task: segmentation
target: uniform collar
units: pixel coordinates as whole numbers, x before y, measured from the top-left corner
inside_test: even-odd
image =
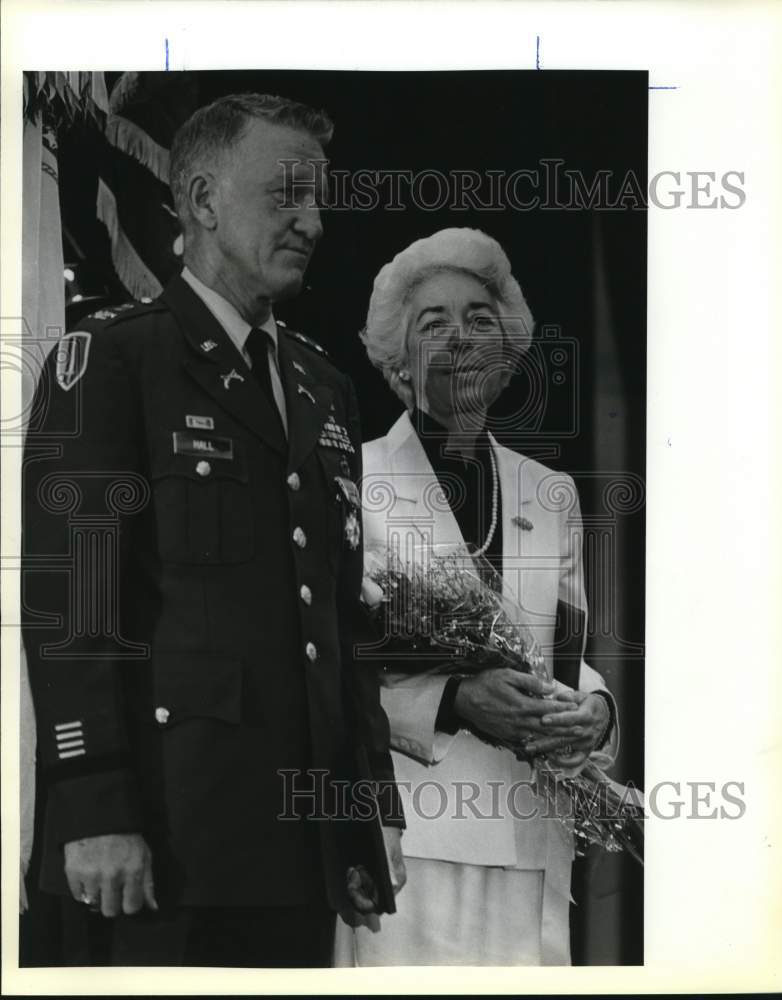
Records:
[[[222,327],[238,351],[243,355],[247,338],[252,327],[240,314],[233,304],[220,294],[205,284],[185,266],[181,273],[181,277],[204,303]],[[276,323],[271,311],[266,321],[258,327],[270,336],[276,353],[278,333]]]

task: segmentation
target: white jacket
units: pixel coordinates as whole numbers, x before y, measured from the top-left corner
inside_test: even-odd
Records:
[[[573,856],[572,838],[562,823],[541,817],[519,818],[541,810],[542,804],[524,784],[530,780],[530,768],[507,750],[492,748],[464,730],[452,736],[435,731],[434,725],[447,677],[430,674],[406,675],[391,668],[383,672],[381,697],[390,722],[394,764],[406,811],[407,828],[402,841],[406,856],[482,865],[543,870],[561,892],[569,892],[570,863]],[[501,495],[504,580],[522,609],[522,621],[536,636],[551,672],[557,602],[561,599],[586,612],[581,559],[581,521],[577,493],[572,479],[502,446],[490,437],[497,463]],[[406,412],[383,437],[363,445],[363,517],[365,546],[396,544],[401,540],[421,536],[436,547],[464,543],[455,517],[441,496],[435,474]],[[581,659],[580,688],[585,691],[606,690],[601,677]],[[618,736],[616,726],[599,762],[609,765],[615,756]]]

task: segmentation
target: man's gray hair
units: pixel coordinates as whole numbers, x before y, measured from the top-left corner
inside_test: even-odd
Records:
[[[366,326],[361,334],[369,359],[384,375],[393,388],[395,371],[407,365],[407,303],[414,289],[431,275],[443,271],[456,271],[474,276],[486,287],[501,306],[500,321],[516,359],[529,348],[534,325],[533,317],[518,283],[512,274],[509,260],[499,243],[481,231],[467,228],[448,228],[414,242],[402,251],[380,270],[375,280],[368,311]]]
[[[240,141],[252,119],[259,119],[307,133],[323,147],[331,140],[334,125],[326,113],[290,99],[264,94],[246,93],[225,96],[199,109],[179,128],[173,139],[170,155],[170,183],[175,207],[182,221],[186,221],[187,184],[193,169],[202,162],[218,155]]]

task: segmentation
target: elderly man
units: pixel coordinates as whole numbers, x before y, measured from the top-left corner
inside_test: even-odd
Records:
[[[314,342],[274,321],[273,303],[299,293],[310,256],[320,237],[324,152],[333,127],[325,115],[291,101],[262,95],[234,95],[199,110],[176,135],[171,154],[171,185],[184,233],[184,269],[155,302],[98,314],[60,342],[41,379],[25,462],[24,602],[29,614],[25,635],[38,721],[39,751],[47,780],[46,840],[41,885],[64,896],[66,960],[75,964],[330,965],[335,911],[350,916],[377,907],[387,850],[397,886],[404,881],[396,811],[390,801],[382,838],[371,823],[344,822],[345,800],[333,791],[358,776],[391,782],[388,730],[372,674],[353,669],[350,625],[361,586],[362,561],[358,492],[361,447],[353,388]]]

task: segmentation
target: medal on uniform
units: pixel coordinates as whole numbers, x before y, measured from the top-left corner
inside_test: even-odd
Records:
[[[357,550],[360,540],[360,525],[355,510],[351,509],[348,513],[345,519],[345,534],[346,540],[351,550]]]
[[[359,516],[360,508],[360,495],[356,484],[349,478],[336,475],[335,480],[339,491],[337,497],[340,502],[344,502],[345,509],[344,526],[345,539],[351,550],[356,550],[360,544],[361,532]]]
[[[320,446],[339,450],[343,452],[354,453],[355,450],[351,442],[347,429],[339,424],[334,418],[333,414],[330,413],[322,428],[318,441]]]

